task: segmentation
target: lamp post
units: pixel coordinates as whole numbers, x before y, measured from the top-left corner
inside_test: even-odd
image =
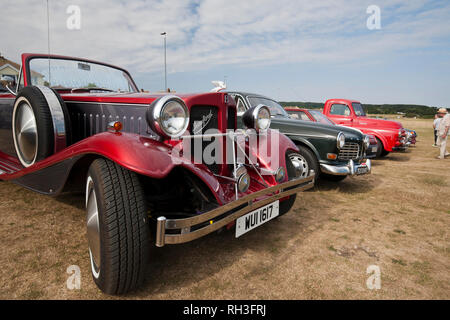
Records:
[[[168,90],[167,81],[167,69],[166,52],[166,37],[167,33],[165,32],[164,32],[160,34],[163,36],[164,36],[164,68],[165,82],[165,86],[164,91],[166,91]]]
[[[50,68],[51,70],[50,61],[50,21],[49,4],[49,0],[46,1],[47,5],[47,34],[48,56],[49,54],[48,61],[48,76],[49,88],[51,85],[51,73]]]

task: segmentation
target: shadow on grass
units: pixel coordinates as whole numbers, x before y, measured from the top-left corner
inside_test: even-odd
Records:
[[[376,161],[386,161],[405,162],[410,161],[411,157],[411,150],[407,150],[407,151],[395,153],[391,153],[386,156],[387,157],[380,158],[376,158]]]
[[[381,180],[372,174],[367,176],[362,176],[348,177],[341,181],[337,182],[324,179],[320,179],[317,188],[320,191],[328,191],[332,190],[337,191],[344,193],[361,194],[368,193],[372,191],[375,187],[381,184]]]
[[[82,192],[66,192],[68,193],[63,193],[55,197],[54,199],[59,202],[75,207],[75,208],[85,210],[84,195]]]

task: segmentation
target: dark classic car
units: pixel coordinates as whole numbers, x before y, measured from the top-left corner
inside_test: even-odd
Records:
[[[238,126],[245,126],[242,121],[245,113],[259,105],[264,105],[269,106],[272,118],[271,128],[276,129],[288,136],[298,146],[300,156],[292,156],[291,159],[297,169],[302,172],[303,177],[307,176],[312,168],[316,174],[315,183],[319,175],[331,180],[339,181],[348,176],[367,174],[371,172],[371,160],[366,158],[366,151],[369,146],[369,138],[364,136],[360,131],[349,128],[341,127],[319,123],[313,123],[309,121],[302,121],[291,119],[288,114],[278,102],[262,95],[249,93],[227,91],[236,101],[238,112]]]
[[[325,124],[330,125],[338,125],[321,112],[322,111],[295,107],[284,107],[286,111],[292,119],[316,122]],[[371,159],[376,158],[377,154],[378,147],[378,143],[375,136],[368,134],[365,135],[368,136],[370,142],[369,146],[366,150],[366,158]]]
[[[287,213],[292,206],[298,192],[312,187],[314,174],[303,178],[291,161],[291,157],[298,154],[298,149],[288,138],[269,128],[270,122],[269,107],[261,106],[246,113],[254,126],[245,131],[236,129],[236,104],[227,93],[214,93],[174,95],[141,93],[127,70],[107,64],[84,59],[36,54],[23,54],[18,84],[5,78],[0,93],[0,180],[8,180],[40,193],[51,195],[57,195],[67,190],[86,191],[87,233],[92,274],[95,282],[100,289],[109,294],[121,294],[136,288],[143,281],[151,240],[158,246],[188,242],[223,228],[235,227],[236,238],[268,221]],[[262,154],[252,142],[255,137],[267,147],[268,152]],[[31,77],[32,70],[39,72],[44,78]],[[206,154],[213,156],[216,161],[203,161]],[[213,146],[227,146],[221,149],[211,148],[212,142],[221,142]]]

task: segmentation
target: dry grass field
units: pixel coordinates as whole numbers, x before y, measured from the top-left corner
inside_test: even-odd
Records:
[[[322,182],[315,191],[300,194],[292,211],[284,217],[260,227],[238,239],[234,238],[234,230],[211,235],[188,244],[152,249],[146,283],[139,291],[120,298],[131,299],[450,299],[450,159],[440,160],[435,159],[439,149],[432,147],[431,120],[402,120],[405,127],[416,129],[419,135],[418,145],[405,153],[390,154],[386,159],[374,161],[373,173],[368,176],[347,179],[339,183]],[[100,293],[91,278],[86,237],[83,195],[66,195],[56,198],[51,198],[34,193],[8,182],[0,182],[0,245],[0,299],[117,299]],[[66,268],[71,265],[78,265],[81,269],[81,290],[68,290]],[[366,285],[367,269],[371,265],[379,266],[381,273],[381,290],[369,290]]]

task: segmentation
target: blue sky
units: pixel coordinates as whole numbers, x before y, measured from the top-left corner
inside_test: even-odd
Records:
[[[450,107],[450,0],[427,1],[423,0],[324,0],[315,2],[279,0],[226,0],[155,1],[133,0],[129,1],[107,0],[90,1],[84,0],[50,0],[51,34],[51,53],[85,57],[112,63],[128,68],[136,79],[139,86],[152,91],[162,90],[164,85],[163,68],[163,40],[159,33],[167,31],[168,85],[178,92],[203,92],[212,89],[211,81],[227,79],[229,89],[261,93],[283,101],[324,101],[329,98],[343,97],[360,100],[364,103],[391,103],[422,104]],[[17,61],[21,52],[47,52],[46,11],[45,0],[19,0],[2,4],[2,11],[9,13],[2,22],[2,39],[0,43],[0,52],[7,57]],[[68,5],[78,5],[81,10],[81,30],[68,30],[66,26]],[[381,10],[381,30],[369,30],[365,24],[369,16],[365,11],[369,5],[377,5]]]

